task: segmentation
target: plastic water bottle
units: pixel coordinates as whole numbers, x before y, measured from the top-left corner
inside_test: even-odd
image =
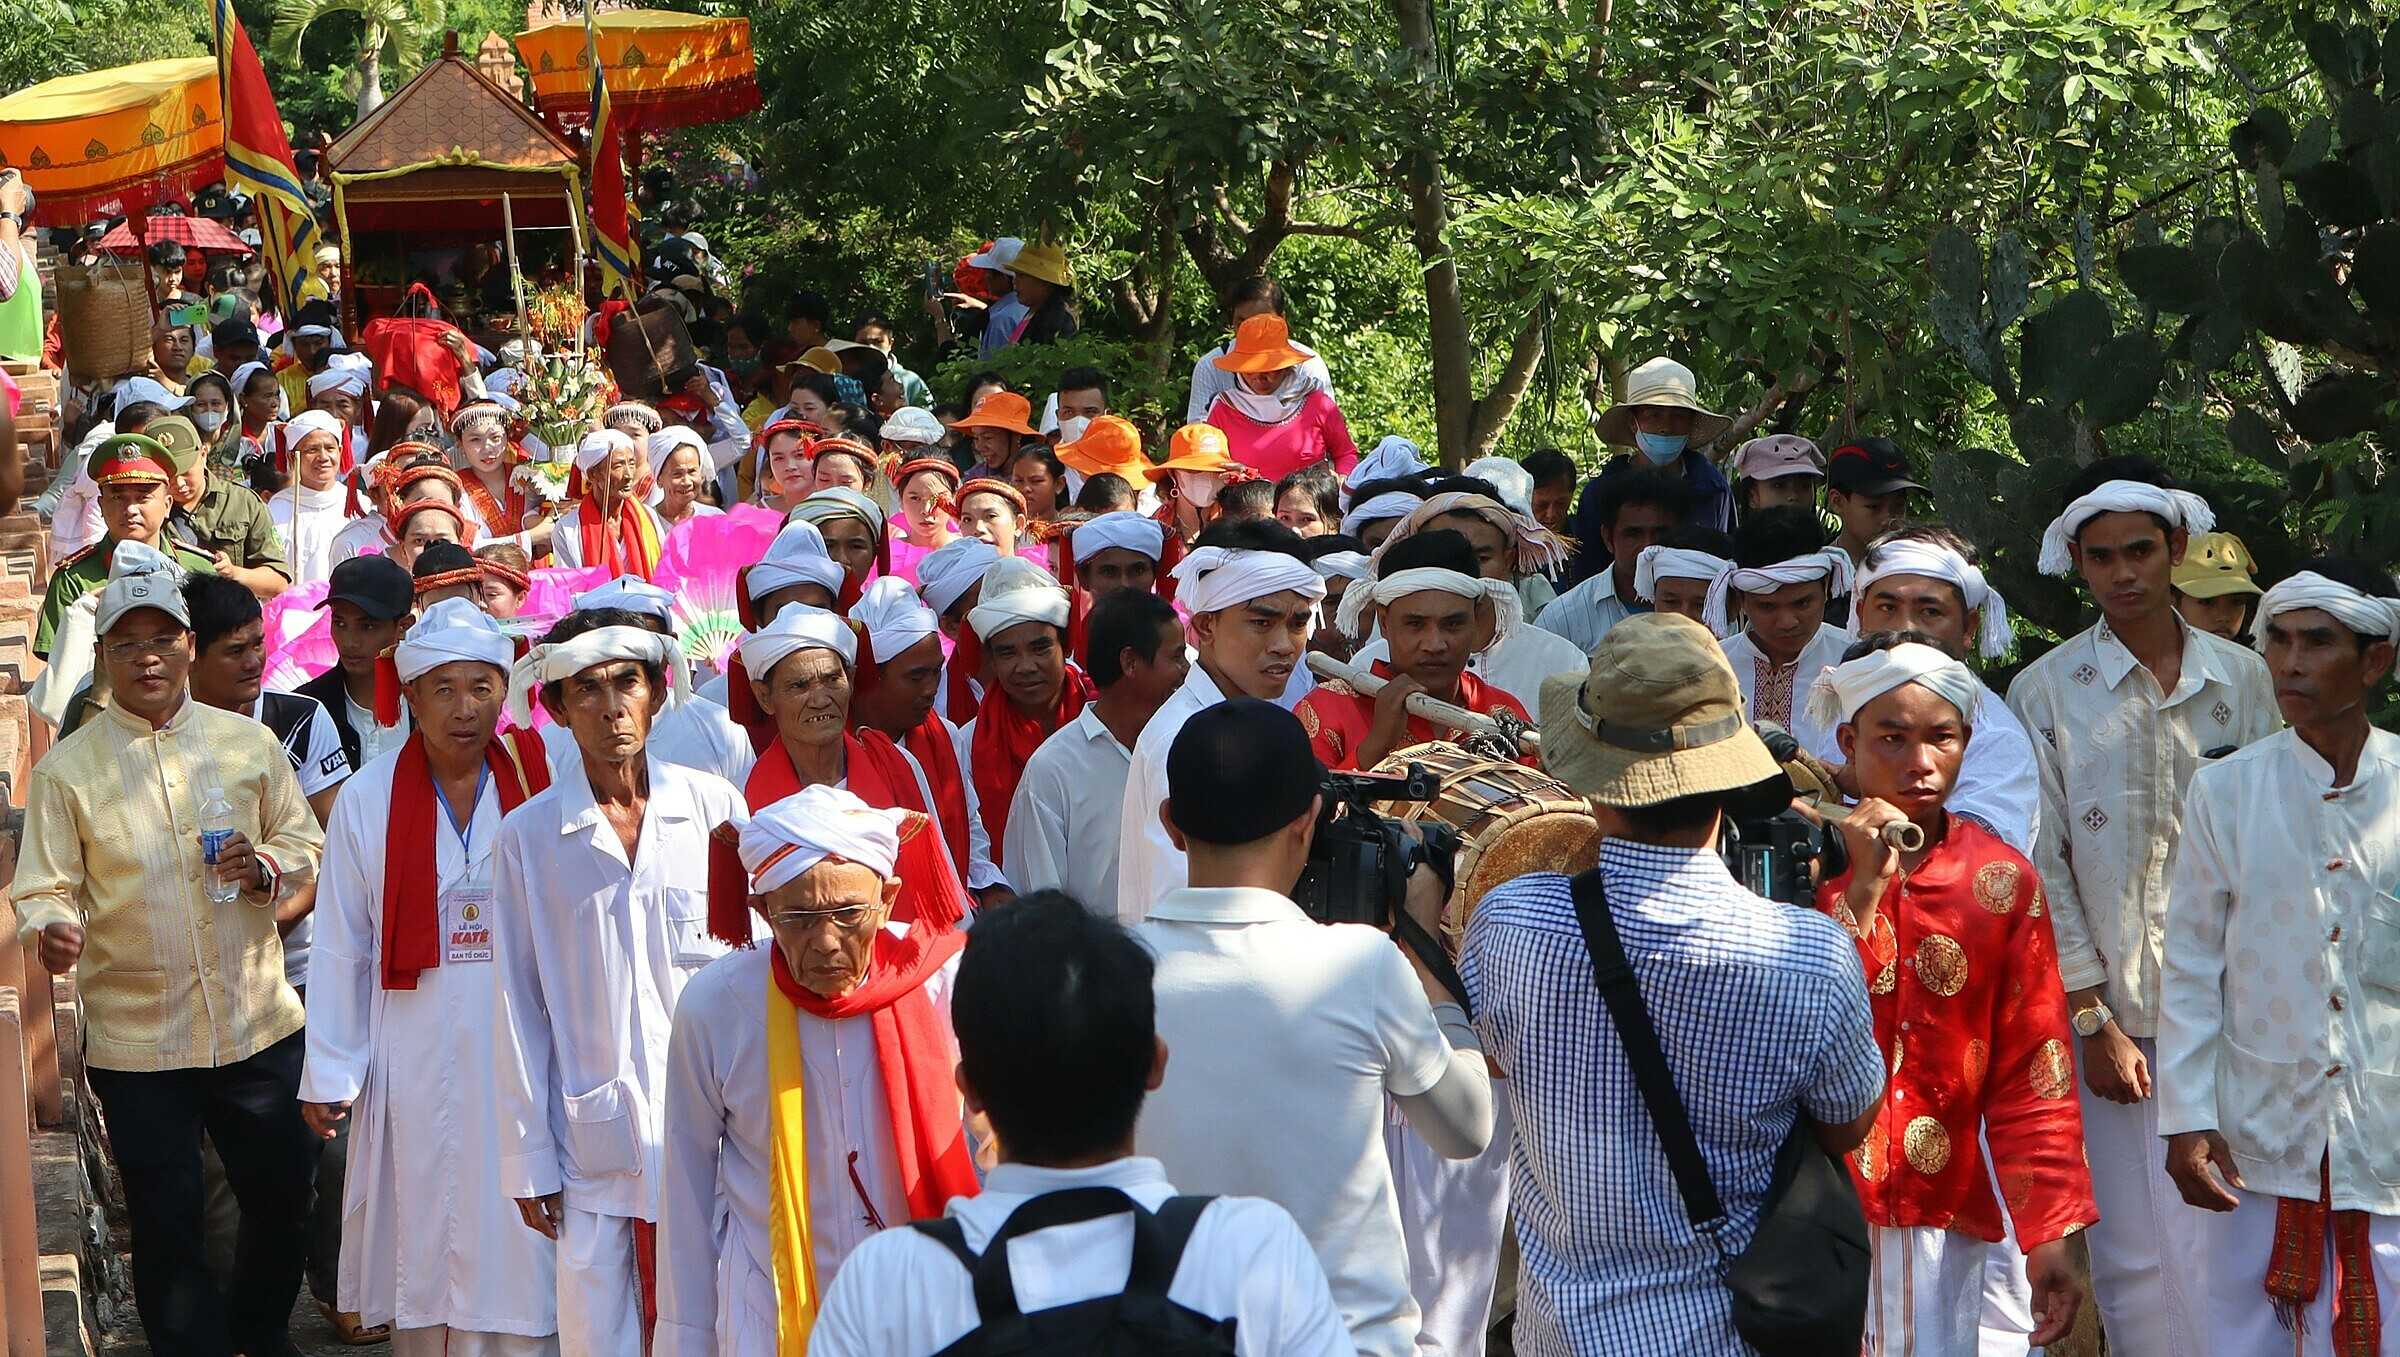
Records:
[[[205,789],[199,824],[201,845],[204,862],[204,891],[209,902],[220,905],[233,903],[241,895],[241,883],[221,878],[214,872],[221,850],[236,832],[232,808],[223,788],[211,786]]]

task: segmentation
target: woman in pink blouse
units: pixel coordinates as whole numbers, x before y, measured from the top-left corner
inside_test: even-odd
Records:
[[[1205,421],[1225,432],[1231,459],[1273,482],[1318,461],[1330,461],[1336,473],[1348,473],[1360,455],[1333,397],[1307,381],[1297,369],[1310,357],[1291,345],[1285,318],[1268,312],[1243,321],[1231,351],[1210,361],[1237,377],[1234,385],[1216,398]]]

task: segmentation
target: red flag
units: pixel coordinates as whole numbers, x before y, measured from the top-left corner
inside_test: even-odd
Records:
[[[632,228],[629,219],[627,188],[618,126],[603,79],[595,61],[591,161],[590,215],[595,251],[602,268],[602,297],[621,295],[632,300],[636,275]]]
[[[253,194],[261,230],[262,245],[286,308],[296,307],[313,269],[313,252],[318,235],[315,215],[303,192],[279,112],[251,42],[227,0],[219,0],[215,7],[228,178]]]

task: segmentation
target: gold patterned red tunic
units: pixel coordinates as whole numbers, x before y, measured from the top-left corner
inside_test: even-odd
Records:
[[[2072,1032],[2046,903],[2035,870],[2022,855],[1968,819],[1952,816],[1943,837],[1915,873],[1893,883],[1864,937],[1843,900],[1850,873],[1820,885],[1818,906],[1853,931],[1866,972],[1877,1037],[1889,1067],[1886,1102],[1868,1139],[1850,1154],[1850,1165],[1870,1225],[1951,1229],[1994,1243],[2002,1238],[2001,1220],[1977,1136],[1982,1128],[2021,1248],[2029,1249],[2091,1225],[2098,1218],[2087,1166],[2071,1050]]]
[[[1357,751],[1373,730],[1376,701],[1336,679],[1319,683],[1293,709],[1310,737],[1318,759],[1334,771],[1358,771]],[[1514,696],[1470,673],[1461,673],[1457,705],[1484,716],[1504,711],[1529,722],[1525,709]],[[1458,740],[1460,733],[1411,713],[1407,718],[1405,744]],[[1388,680],[1393,676],[1388,663],[1379,660],[1372,665],[1373,675]]]

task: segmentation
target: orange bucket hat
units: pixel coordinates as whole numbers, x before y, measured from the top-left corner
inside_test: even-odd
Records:
[[[1139,430],[1132,422],[1119,416],[1105,415],[1092,419],[1082,438],[1056,445],[1055,452],[1062,463],[1085,477],[1111,472],[1133,483],[1145,477],[1151,466],[1142,446]]]
[[[1307,361],[1309,355],[1291,346],[1287,321],[1281,316],[1265,312],[1242,322],[1231,351],[1210,361],[1221,370],[1236,373],[1257,373],[1274,372],[1296,367]]]
[[[1145,468],[1143,474],[1153,483],[1164,481],[1176,471],[1240,473],[1246,470],[1230,459],[1229,445],[1223,431],[1213,425],[1194,423],[1181,426],[1170,439],[1168,460]]]
[[[981,398],[968,416],[953,421],[951,428],[994,428],[1012,431],[1027,436],[1038,436],[1038,431],[1030,425],[1031,409],[1029,400],[1024,396],[1010,391],[993,391]]]

